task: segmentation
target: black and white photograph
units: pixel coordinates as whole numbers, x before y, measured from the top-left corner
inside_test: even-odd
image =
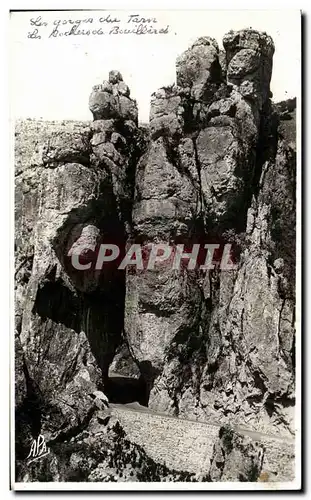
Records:
[[[301,41],[301,12],[297,10],[172,10],[106,9],[100,10],[10,11],[10,112],[14,190],[14,320],[12,327],[11,478],[12,490],[98,490],[102,491],[177,490],[299,490],[301,486],[301,161],[300,157]]]

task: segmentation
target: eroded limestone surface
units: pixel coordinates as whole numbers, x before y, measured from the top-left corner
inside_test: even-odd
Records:
[[[176,83],[152,94],[149,127],[138,125],[138,107],[119,71],[110,71],[108,80],[93,88],[88,104],[94,119],[91,123],[62,124],[49,134],[37,125],[37,133],[27,134],[27,123],[16,126],[16,441],[17,477],[21,480],[67,480],[157,480],[256,481],[266,477],[264,464],[270,464],[270,480],[278,481],[276,461],[277,452],[283,456],[276,443],[276,453],[238,435],[226,440],[229,430],[207,444],[212,450],[204,475],[194,477],[191,470],[175,467],[170,456],[161,462],[128,436],[117,417],[112,426],[102,417],[93,391],[106,391],[110,364],[139,381],[150,410],[178,417],[246,428],[252,431],[292,438],[294,430],[295,372],[294,306],[295,302],[295,144],[290,123],[294,121],[294,102],[273,105],[269,88],[274,48],[271,36],[251,30],[227,33],[223,39],[224,52],[211,37],[201,37],[176,60]],[[102,242],[117,244],[122,250],[135,241],[146,246],[150,243],[231,243],[235,251],[236,269],[232,271],[164,268],[141,272],[118,270],[116,265],[94,269],[99,247]],[[41,432],[51,449],[48,465],[34,465],[26,472],[23,464],[32,440]],[[90,270],[80,272],[72,266],[71,257],[81,253],[84,263],[92,263]],[[292,451],[286,451],[286,472],[294,462]],[[110,450],[109,458],[96,454],[100,445]],[[128,450],[122,459],[120,445]]]

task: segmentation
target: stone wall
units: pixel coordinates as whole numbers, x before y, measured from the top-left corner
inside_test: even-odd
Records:
[[[220,425],[172,417],[167,415],[149,411],[135,404],[134,407],[113,405],[112,413],[120,422],[129,440],[141,446],[152,459],[173,469],[187,471],[195,474],[199,480],[209,475],[217,446],[219,442],[219,438],[221,427]],[[243,429],[235,429],[238,435],[243,436],[244,444],[250,442],[262,449],[260,474],[258,480],[287,482],[294,480],[295,468],[295,445],[294,440],[287,437],[269,436],[264,434]]]
[[[136,411],[122,407],[121,409],[114,405],[112,412],[119,420],[129,439],[143,447],[149,456],[158,462],[165,464],[167,467],[179,470],[184,470],[195,473],[199,475],[205,475],[209,472],[213,451],[213,447],[219,433],[219,426],[205,424],[197,422],[178,419],[154,413],[148,413],[145,411]]]

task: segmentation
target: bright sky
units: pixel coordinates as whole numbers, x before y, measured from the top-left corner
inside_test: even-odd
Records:
[[[263,11],[246,10],[240,11],[176,11],[107,11],[20,12],[12,14],[10,27],[11,35],[11,101],[13,116],[20,118],[41,118],[49,120],[76,119],[93,119],[88,107],[88,99],[92,86],[106,79],[111,69],[118,69],[131,90],[131,94],[138,102],[140,121],[147,122],[149,118],[150,95],[156,90],[175,81],[175,60],[197,37],[206,35],[216,38],[221,49],[223,35],[230,30],[249,28],[265,31],[273,38],[276,49],[274,56],[273,71],[271,89],[274,95],[273,100],[277,101],[296,96],[300,88],[300,12],[295,10]],[[84,19],[88,17],[99,18],[109,14],[121,18],[120,28],[129,27],[127,22],[129,14],[138,14],[144,17],[156,17],[158,21],[153,27],[165,27],[169,24],[169,35],[129,35],[75,36],[56,38],[48,38],[53,28],[53,21],[59,19]],[[39,14],[49,26],[39,28],[42,38],[36,40],[27,38],[27,33],[34,29],[30,24],[30,18],[36,18]],[[80,29],[97,28],[101,26],[107,30],[107,26],[97,22],[92,25],[80,25]],[[58,30],[63,31],[69,28],[63,26]]]

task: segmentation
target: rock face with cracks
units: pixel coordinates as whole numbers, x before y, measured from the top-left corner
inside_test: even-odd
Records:
[[[42,433],[52,450],[49,467],[52,480],[133,480],[159,480],[260,481],[266,448],[225,430],[220,432],[206,476],[197,478],[188,471],[170,470],[154,462],[137,444],[129,442],[119,423],[107,424],[112,417],[102,418],[94,393],[105,390],[110,364],[143,381],[149,410],[189,419],[247,428],[254,432],[291,437],[294,431],[295,371],[294,307],[295,303],[295,145],[290,123],[294,121],[294,103],[273,105],[269,88],[274,48],[271,36],[251,30],[226,33],[221,52],[215,40],[202,36],[176,60],[176,84],[156,91],[151,99],[149,128],[139,127],[137,105],[118,70],[109,72],[109,80],[93,88],[89,101],[94,122],[60,127],[47,136],[30,159],[17,136],[16,200],[16,344],[15,355],[17,476],[23,481],[44,480],[46,472],[38,464],[26,472],[23,464],[33,438]],[[101,243],[115,243],[123,251],[132,243],[167,243],[171,245],[201,243],[232,244],[235,269],[222,272],[218,265],[209,271],[163,266],[151,270],[117,269],[117,262],[97,270],[95,264]],[[100,442],[109,447],[111,458],[95,457]],[[71,264],[75,253],[89,268],[81,272]],[[120,444],[127,449],[127,465],[120,458]]]
[[[269,85],[272,67],[273,43],[269,36],[251,31],[226,34],[223,41],[226,52],[227,73],[221,72],[216,41],[202,37],[177,60],[177,86],[156,91],[151,101],[150,124],[151,141],[137,168],[133,215],[133,232],[141,242],[157,241],[171,243],[208,240],[218,244],[225,239],[232,242],[239,254],[237,270],[221,272],[216,268],[208,272],[159,270],[128,274],[126,290],[125,331],[133,354],[150,385],[149,407],[183,416],[195,415],[201,419],[211,418],[247,425],[255,429],[292,432],[292,412],[294,401],[294,358],[295,194],[295,153],[278,132],[278,117],[269,97]]]

